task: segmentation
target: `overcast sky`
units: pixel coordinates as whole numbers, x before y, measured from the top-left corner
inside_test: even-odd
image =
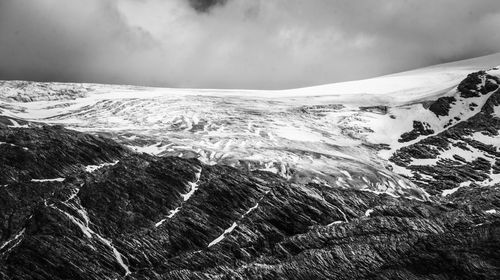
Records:
[[[178,87],[282,89],[364,78],[450,61],[478,56],[500,51],[500,5],[498,0],[380,0],[351,1],[328,0],[0,0],[0,79],[113,83]]]

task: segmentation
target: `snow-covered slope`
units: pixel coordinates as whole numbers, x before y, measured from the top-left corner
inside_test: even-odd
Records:
[[[0,82],[0,113],[12,119],[12,126],[19,119],[62,125],[78,130],[109,136],[137,151],[155,154],[198,158],[208,164],[220,163],[246,169],[259,169],[274,172],[294,181],[313,181],[333,186],[357,188],[372,191],[423,198],[427,195],[416,186],[419,182],[405,163],[388,161],[399,150],[446,131],[476,115],[494,94],[498,70],[493,70],[481,76],[475,86],[485,88],[487,82],[493,85],[489,91],[474,97],[463,97],[456,87],[470,73],[500,64],[500,53],[480,58],[440,65],[372,79],[281,91],[183,89],[148,88],[127,86],[84,84],[38,83],[14,81]],[[450,104],[449,110],[442,116],[428,108],[439,108]],[[498,134],[476,137],[496,143]],[[441,100],[439,104],[431,106],[437,100]]]

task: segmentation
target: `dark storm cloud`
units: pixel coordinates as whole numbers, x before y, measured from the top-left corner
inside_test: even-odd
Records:
[[[210,9],[219,5],[222,5],[226,3],[228,1],[226,0],[187,0],[190,4],[192,8],[193,8],[197,11],[202,12],[206,12],[210,10]]]
[[[57,81],[75,81],[153,85],[182,87],[287,88],[369,77],[447,61],[477,56],[500,51],[500,7],[497,0],[462,1],[452,0],[423,1],[419,0],[366,0],[352,1],[330,0],[234,0],[226,1],[172,0],[0,0],[0,79],[19,79]]]

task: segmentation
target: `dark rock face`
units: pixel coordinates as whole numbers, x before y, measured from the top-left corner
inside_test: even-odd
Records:
[[[432,194],[439,194],[442,190],[456,187],[465,182],[487,182],[492,174],[499,174],[498,161],[500,154],[497,146],[477,140],[477,135],[493,139],[499,135],[500,127],[500,118],[494,114],[494,108],[500,105],[500,92],[498,79],[483,72],[477,72],[469,75],[458,87],[460,96],[469,98],[487,94],[490,94],[481,108],[475,115],[452,126],[445,126],[445,130],[415,143],[397,150],[392,156],[391,161],[412,171],[416,174],[414,181]],[[462,156],[456,154],[451,157],[442,156],[448,151],[456,151],[465,155],[473,155],[480,154],[474,159],[466,159]],[[416,139],[418,135],[412,132],[401,135],[402,139]],[[430,164],[426,162],[433,159],[437,162]],[[445,102],[439,99],[433,104]],[[424,164],[418,164],[420,160],[424,160]]]
[[[28,127],[11,127],[5,124],[11,122],[6,118],[0,116],[0,144],[0,155],[0,185],[14,182],[40,178],[47,178],[64,177],[80,169],[84,165],[98,164],[102,162],[108,162],[130,152],[109,139],[80,133],[57,126],[47,126],[33,123],[29,125],[18,119],[18,123]]]
[[[437,116],[447,116],[451,107],[450,105],[456,101],[455,97],[451,96],[447,97],[442,97],[438,99],[430,105],[429,110],[433,112]]]
[[[500,81],[497,77],[489,75],[484,71],[480,71],[473,73],[469,74],[466,79],[463,80],[458,86],[458,91],[460,92],[460,96],[466,98],[474,97],[478,97],[486,94],[496,89]],[[483,78],[485,75],[487,76],[483,84]]]
[[[386,106],[371,106],[369,107],[359,107],[360,110],[365,111],[371,112],[374,113],[383,114],[383,115],[387,114],[389,108]]]
[[[156,157],[133,153],[110,140],[52,126],[29,124],[26,128],[0,127],[0,152],[0,279],[415,279],[498,279],[500,275],[500,215],[492,210],[500,211],[500,186],[464,188],[449,196],[425,202],[315,184],[292,184],[273,174],[259,171],[247,172],[221,165],[207,166],[194,159],[184,159],[173,157]],[[476,168],[483,168],[484,162],[478,160]],[[88,165],[101,165],[95,168],[87,169]]]
[[[398,139],[398,142],[408,142],[416,139],[420,136],[422,136],[429,135],[434,133],[434,130],[431,129],[428,123],[424,122],[417,121],[413,121],[413,130],[409,132],[407,132],[401,135],[400,139]]]

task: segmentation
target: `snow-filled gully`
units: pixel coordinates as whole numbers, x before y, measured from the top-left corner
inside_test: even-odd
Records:
[[[116,160],[116,161],[108,163],[104,163],[97,165],[89,165],[85,166],[86,173],[87,172],[91,173],[93,172],[104,167],[108,166],[112,166],[116,165],[119,161],[120,160]]]
[[[60,202],[65,206],[77,212],[81,217],[77,217],[61,209],[53,204],[47,205],[46,206],[50,207],[60,212],[66,216],[69,220],[79,227],[82,232],[87,238],[91,239],[95,237],[102,243],[111,249],[114,257],[119,265],[123,268],[125,272],[125,276],[130,275],[131,273],[130,269],[125,263],[121,254],[113,245],[111,240],[105,238],[98,233],[93,230],[89,227],[90,221],[87,211],[76,201],[75,203],[74,199],[77,195],[80,189],[76,189],[70,196],[67,200]]]
[[[237,227],[237,223],[235,222],[233,222],[231,226],[229,228],[225,229],[223,233],[215,239],[209,243],[208,247],[213,247],[211,246],[215,245],[221,241]],[[259,204],[262,200],[269,192],[268,190],[263,197],[261,197],[257,203],[246,211],[240,218],[239,220],[243,219],[246,216],[256,209],[258,208]]]
[[[192,182],[187,182],[190,188],[189,192],[185,194],[180,194],[183,199],[183,203],[187,202],[198,189],[200,179],[202,171],[202,170],[201,166],[198,171],[195,174],[195,180]],[[162,225],[166,220],[171,218],[175,216],[181,209],[182,208],[182,204],[178,207],[173,210],[170,210],[169,215],[166,216],[166,217],[155,224],[155,227],[158,227]]]
[[[1,245],[0,246],[0,255],[3,255],[7,253],[13,249],[18,245],[19,245],[22,240],[22,238],[26,229],[24,227],[22,230],[13,237],[5,242]],[[3,252],[1,251],[5,249],[5,251]],[[13,244],[10,246],[8,245]]]

